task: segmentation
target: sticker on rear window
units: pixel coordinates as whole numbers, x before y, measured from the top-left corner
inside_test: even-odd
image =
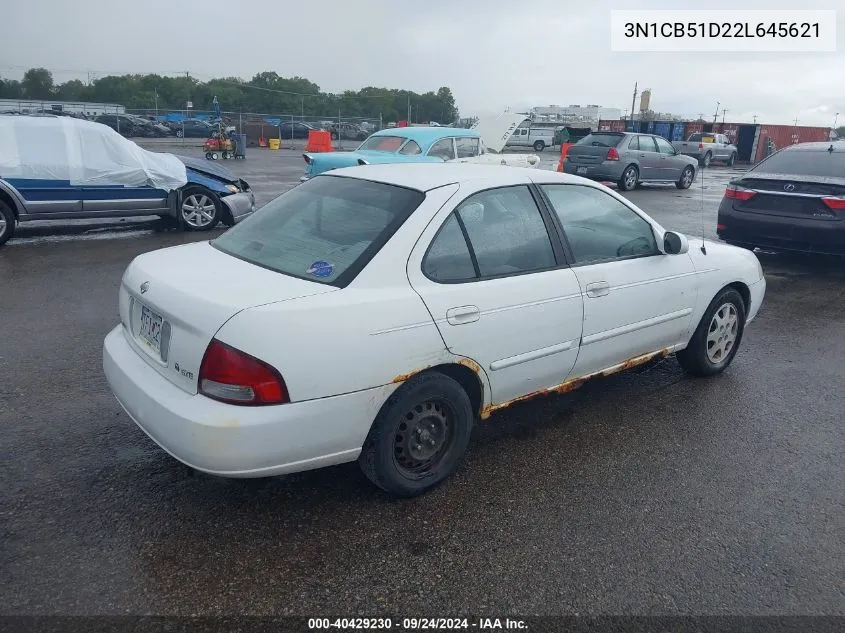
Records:
[[[309,274],[319,277],[327,277],[331,275],[334,269],[333,264],[321,260],[313,263],[306,271]]]

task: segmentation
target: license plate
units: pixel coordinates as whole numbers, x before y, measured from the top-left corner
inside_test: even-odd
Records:
[[[586,167],[577,167],[576,169],[576,173],[579,174],[586,174],[588,170],[588,168]]]
[[[162,326],[163,320],[162,316],[156,313],[147,307],[142,305],[141,308],[139,338],[153,350],[158,355],[160,355]]]

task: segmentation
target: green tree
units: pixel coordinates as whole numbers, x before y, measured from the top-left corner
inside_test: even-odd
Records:
[[[48,99],[52,97],[54,88],[52,73],[48,70],[44,68],[33,68],[26,71],[21,82],[23,97],[30,99]]]
[[[0,98],[9,99],[18,99],[22,98],[22,89],[20,81],[12,80],[0,79]]]

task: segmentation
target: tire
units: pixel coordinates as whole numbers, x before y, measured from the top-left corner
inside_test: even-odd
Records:
[[[175,134],[176,137],[178,138],[182,138],[184,137],[184,133],[183,130],[177,130]]]
[[[728,167],[732,167],[734,164],[736,160],[736,153],[731,153],[731,154],[726,164]]]
[[[338,133],[332,132],[330,135],[330,139],[333,140],[338,140],[339,138],[339,137]]]
[[[687,166],[682,172],[679,180],[675,184],[678,189],[689,189],[694,179],[694,170],[692,166]]]
[[[712,160],[712,156],[711,152],[708,151],[704,156],[699,162],[701,166],[706,168],[710,167]]]
[[[0,199],[0,246],[6,243],[14,234],[16,226],[16,219],[13,210],[4,202]]]
[[[207,160],[211,160],[212,158],[212,154],[211,152],[207,152],[205,153],[205,157]]]
[[[544,141],[540,140],[537,140],[533,145],[533,147],[534,151],[541,152],[545,149],[545,145]]]
[[[180,220],[184,229],[188,231],[207,231],[213,229],[223,217],[222,203],[217,195],[203,187],[195,186],[189,186],[184,189],[182,195],[182,203]],[[207,214],[211,215],[210,219]]]
[[[402,385],[384,404],[374,422],[364,444],[359,460],[360,467],[370,481],[392,496],[411,497],[424,493],[441,483],[457,469],[469,443],[474,417],[469,397],[459,383],[443,374],[433,371],[419,374]]]
[[[622,191],[630,191],[635,188],[639,180],[638,168],[634,165],[629,165],[624,170],[618,182],[618,188]]]
[[[741,343],[746,315],[746,306],[739,292],[732,288],[724,288],[713,300],[702,318],[687,347],[676,355],[682,368],[691,375],[702,377],[710,376],[720,373],[730,365]],[[729,349],[725,343],[730,343]]]

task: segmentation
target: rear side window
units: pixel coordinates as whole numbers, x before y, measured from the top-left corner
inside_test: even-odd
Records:
[[[616,147],[624,137],[624,134],[610,133],[591,133],[579,141],[576,145],[581,145],[605,147]]]
[[[357,275],[424,199],[422,192],[391,185],[350,178],[323,175],[305,182],[276,198],[250,217],[211,242],[213,246],[226,253],[251,263],[288,275],[330,285],[345,286]]]
[[[776,174],[810,176],[841,179],[845,178],[845,152],[841,151],[829,152],[825,150],[818,151],[798,150],[783,150],[774,154],[747,172],[747,176],[753,173],[771,173]]]
[[[556,266],[556,261],[549,236],[541,214],[527,186],[514,186],[488,190],[471,196],[458,207],[457,212],[465,228],[481,277],[488,277],[544,270]]]
[[[475,271],[470,253],[464,236],[455,214],[451,214],[443,225],[431,245],[423,261],[423,271],[426,276],[435,281],[444,282],[452,282],[464,280],[472,280],[475,276]]]

